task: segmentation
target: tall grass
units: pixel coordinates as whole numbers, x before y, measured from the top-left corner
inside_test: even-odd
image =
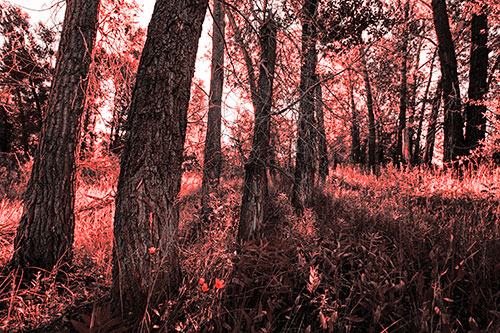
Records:
[[[335,169],[326,185],[318,186],[315,192],[315,205],[302,216],[297,216],[288,198],[290,184],[279,180],[271,186],[266,221],[258,240],[241,246],[235,243],[242,179],[222,179],[222,185],[213,196],[213,212],[210,225],[201,224],[199,213],[201,178],[197,173],[185,174],[179,200],[181,215],[179,230],[181,261],[184,277],[178,298],[165,305],[160,314],[161,320],[152,324],[163,330],[198,331],[210,330],[311,332],[316,331],[344,332],[355,331],[379,332],[408,331],[494,331],[500,329],[500,237],[499,224],[500,170],[485,166],[457,177],[450,172],[434,173],[425,169],[400,170],[390,167],[381,170],[378,177],[350,167]],[[27,330],[39,327],[55,330],[72,328],[69,319],[78,319],[81,313],[101,313],[93,307],[107,297],[111,280],[112,223],[117,173],[117,160],[100,159],[82,163],[77,191],[74,269],[62,280],[57,280],[54,274],[42,274],[29,285],[22,285],[14,273],[3,269],[0,285],[0,330]],[[3,265],[11,254],[13,237],[20,216],[21,200],[4,198],[0,203],[0,252]]]

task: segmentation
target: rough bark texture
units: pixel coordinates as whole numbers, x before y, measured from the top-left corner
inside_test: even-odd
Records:
[[[469,84],[468,96],[469,100],[465,109],[467,122],[466,127],[466,147],[469,151],[478,147],[480,140],[485,139],[486,129],[486,105],[479,105],[485,97],[488,91],[487,77],[488,75],[488,57],[489,51],[487,46],[488,36],[488,21],[485,13],[478,15],[473,15],[471,23],[471,50],[470,61]]]
[[[148,29],[146,42],[141,57],[132,98],[117,190],[114,231],[112,301],[114,308],[125,316],[131,315],[139,321],[150,310],[155,309],[177,291],[181,279],[179,265],[176,232],[178,225],[178,194],[181,183],[181,168],[187,120],[187,111],[198,44],[208,0],[157,0]]]
[[[292,198],[292,202],[296,209],[300,211],[310,206],[312,202],[312,197],[316,171],[315,162],[315,138],[314,95],[315,73],[317,61],[316,41],[317,37],[316,20],[318,8],[318,0],[305,0],[302,10],[302,41],[300,87],[299,91],[302,97],[300,102],[297,145],[293,193]]]
[[[210,195],[218,186],[220,177],[222,157],[221,152],[221,114],[222,98],[224,78],[224,48],[225,18],[223,6],[220,0],[214,0],[213,20],[212,53],[211,74],[209,104],[208,119],[204,153],[201,206],[203,219],[207,221],[211,213],[210,204]]]
[[[458,156],[463,154],[464,148],[463,123],[463,118],[461,114],[461,104],[459,84],[457,70],[457,63],[455,49],[451,33],[445,0],[432,0],[433,17],[435,29],[438,41],[438,52],[441,65],[442,81],[442,88],[444,107],[444,135],[443,162],[448,163],[457,160]]]
[[[268,192],[267,166],[269,157],[270,124],[271,116],[271,108],[273,100],[273,87],[276,58],[276,41],[277,27],[271,16],[263,25],[260,30],[261,59],[259,69],[259,76],[256,88],[252,89],[252,93],[255,112],[252,150],[248,161],[245,166],[245,176],[243,188],[243,194],[241,206],[238,233],[238,239],[240,242],[249,240],[255,236],[263,221]]]
[[[368,71],[366,59],[364,54],[362,58],[363,64],[363,70],[365,85],[365,90],[367,102],[367,107],[369,123],[368,146],[368,166],[374,174],[376,171],[376,129],[374,112],[373,105],[373,98],[369,76]]]
[[[80,124],[85,102],[85,94],[92,50],[96,34],[99,0],[73,0],[67,2],[65,16],[56,64],[56,69],[52,85],[46,116],[44,120],[41,138],[24,198],[24,209],[14,243],[15,251],[12,263],[23,267],[34,266],[50,270],[58,263],[69,261],[71,258],[74,228],[75,156],[80,133]]]
[[[318,169],[318,177],[320,181],[324,183],[329,173],[329,167],[328,152],[324,119],[323,101],[322,88],[321,84],[318,82],[315,88],[315,106],[316,116],[317,132]]]
[[[404,13],[404,20],[403,43],[401,48],[402,56],[401,72],[400,95],[400,100],[399,121],[397,134],[396,157],[396,164],[398,167],[402,163],[406,163],[403,153],[404,153],[404,139],[406,128],[406,118],[408,97],[407,80],[407,66],[409,50],[408,51],[409,37],[409,32],[407,31],[407,27],[409,11],[409,0],[407,0],[405,4]]]
[[[432,107],[431,116],[428,124],[426,140],[424,158],[423,163],[429,166],[431,165],[434,151],[435,138],[437,129],[436,130],[437,125],[437,121],[442,98],[442,84],[440,79],[437,87],[434,98],[432,102]]]

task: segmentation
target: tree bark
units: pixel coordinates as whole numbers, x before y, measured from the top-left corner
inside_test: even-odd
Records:
[[[147,37],[140,61],[128,119],[128,130],[121,159],[116,201],[114,225],[112,303],[115,309],[120,309],[124,317],[132,314],[133,318],[139,320],[145,316],[153,315],[149,311],[155,309],[177,291],[181,280],[176,233],[178,225],[178,195],[181,183],[183,152],[187,121],[187,112],[198,44],[208,0],[157,0],[148,29]]]
[[[374,112],[373,105],[373,99],[367,66],[365,54],[364,53],[362,58],[363,66],[363,71],[365,84],[365,88],[367,103],[367,107],[369,122],[368,147],[368,165],[372,172],[376,174],[376,129]]]
[[[445,164],[456,161],[458,157],[463,154],[465,146],[463,131],[464,122],[461,113],[461,105],[460,90],[457,69],[457,63],[455,49],[450,29],[449,20],[445,0],[432,0],[433,17],[438,43],[438,52],[441,65],[442,79],[441,77],[444,108],[444,136],[443,161]]]
[[[67,2],[65,16],[56,64],[56,69],[52,85],[46,116],[44,120],[41,138],[24,198],[24,208],[14,243],[15,252],[11,263],[26,268],[32,266],[50,270],[57,264],[64,263],[71,260],[74,233],[75,155],[80,134],[80,124],[85,102],[85,94],[88,81],[88,74],[93,46],[96,34],[99,0],[75,0]]]
[[[314,94],[315,74],[317,60],[316,43],[317,37],[316,20],[318,8],[318,0],[305,0],[302,9],[302,42],[300,86],[299,91],[302,97],[300,102],[299,113],[297,148],[295,168],[295,172],[292,202],[296,209],[300,211],[312,205],[312,197],[316,171],[315,164],[315,128],[314,105]]]
[[[224,79],[224,48],[225,18],[224,9],[220,0],[215,0],[213,14],[212,59],[208,118],[204,154],[202,186],[201,209],[203,220],[206,222],[211,214],[210,203],[210,194],[213,193],[218,186],[220,177],[222,160],[221,149],[221,114],[222,98]]]
[[[249,159],[245,166],[245,176],[243,188],[243,194],[241,206],[238,233],[237,237],[239,242],[250,240],[255,236],[263,222],[265,209],[268,193],[268,187],[267,168],[269,157],[269,150],[271,111],[273,100],[273,87],[276,59],[276,43],[277,27],[272,16],[269,16],[261,27],[259,32],[261,51],[258,82],[254,89],[250,89],[256,93],[252,93],[255,112],[252,148]]]
[[[326,134],[324,122],[323,98],[322,91],[322,87],[317,77],[317,81],[315,88],[315,109],[316,113],[317,135],[318,141],[317,139],[318,163],[318,177],[321,182],[324,183],[328,177],[329,171],[328,151],[327,144]]]
[[[402,163],[406,163],[404,156],[404,144],[406,129],[406,119],[408,95],[407,88],[407,72],[408,52],[409,34],[407,30],[408,19],[409,11],[409,0],[407,0],[405,4],[404,11],[404,19],[403,44],[401,48],[402,56],[401,72],[400,95],[400,103],[399,122],[397,134],[396,157],[396,164],[399,168]]]
[[[466,146],[469,152],[479,146],[481,140],[485,138],[486,130],[486,106],[480,104],[488,92],[488,85],[487,81],[488,71],[488,58],[489,50],[487,46],[488,36],[488,22],[486,13],[478,14],[474,14],[471,23],[471,48],[470,61],[469,84],[468,96],[469,100],[465,109],[467,122],[466,127]]]
[[[431,167],[434,150],[435,139],[437,123],[438,116],[442,98],[442,81],[440,80],[437,87],[434,98],[432,102],[432,107],[431,116],[428,124],[426,140],[424,158],[423,163]]]

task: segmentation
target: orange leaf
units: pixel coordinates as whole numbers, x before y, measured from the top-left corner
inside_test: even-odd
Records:
[[[208,284],[206,283],[205,282],[202,286],[202,291],[206,292],[207,291],[209,290]]]

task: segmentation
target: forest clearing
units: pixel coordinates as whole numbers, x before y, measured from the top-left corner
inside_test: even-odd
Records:
[[[86,0],[10,1],[0,1],[0,331],[22,332],[500,332],[500,4],[495,0]]]

